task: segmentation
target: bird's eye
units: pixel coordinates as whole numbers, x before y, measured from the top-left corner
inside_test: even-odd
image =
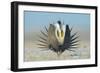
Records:
[[[61,31],[61,36],[62,38],[64,34],[62,30]]]
[[[59,38],[59,31],[57,31],[57,35]]]

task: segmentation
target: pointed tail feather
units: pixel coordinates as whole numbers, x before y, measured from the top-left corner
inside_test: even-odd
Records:
[[[48,32],[48,30],[46,26],[45,27],[46,32]]]
[[[46,41],[48,40],[40,36],[39,37],[40,39]]]
[[[77,36],[73,38],[72,37],[71,42],[77,39],[78,38],[80,37],[78,36]]]
[[[39,40],[37,41],[45,44],[47,44],[47,42],[42,40]]]
[[[41,33],[46,37],[48,37],[48,35],[41,30]]]

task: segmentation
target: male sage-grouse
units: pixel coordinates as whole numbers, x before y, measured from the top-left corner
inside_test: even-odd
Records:
[[[45,31],[43,32],[42,30],[41,32],[43,36],[39,36],[39,40],[37,41],[40,43],[37,44],[39,48],[45,48],[54,52],[58,54],[56,55],[61,55],[65,50],[74,51],[71,49],[76,48],[77,48],[78,42],[78,37],[80,36],[75,36],[78,34],[76,33],[72,34],[72,28],[69,28],[69,25],[66,24],[66,25],[61,22],[62,21],[57,21],[57,23],[53,24],[49,24],[49,26],[47,29],[45,26]]]

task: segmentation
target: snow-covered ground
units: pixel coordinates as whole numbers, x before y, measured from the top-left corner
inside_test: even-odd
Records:
[[[41,61],[54,60],[66,60],[79,59],[86,59],[90,58],[90,49],[88,48],[77,48],[76,47],[75,52],[65,50],[67,51],[63,52],[59,57],[55,52],[53,52],[50,50],[41,49],[37,48],[31,49],[33,48],[25,48],[24,55],[24,61]]]

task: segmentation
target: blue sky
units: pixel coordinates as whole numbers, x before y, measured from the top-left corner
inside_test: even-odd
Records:
[[[55,23],[59,20],[64,21],[65,24],[69,24],[69,25],[74,27],[74,26],[81,29],[82,30],[89,30],[90,28],[90,15],[89,14],[77,13],[65,13],[57,12],[59,13],[53,12],[40,12],[28,11],[24,11],[24,20],[25,28],[25,32],[31,32],[31,29],[34,29],[34,31],[39,31],[39,29],[43,29],[40,27],[44,27],[46,25],[47,26],[49,24],[54,22]]]

